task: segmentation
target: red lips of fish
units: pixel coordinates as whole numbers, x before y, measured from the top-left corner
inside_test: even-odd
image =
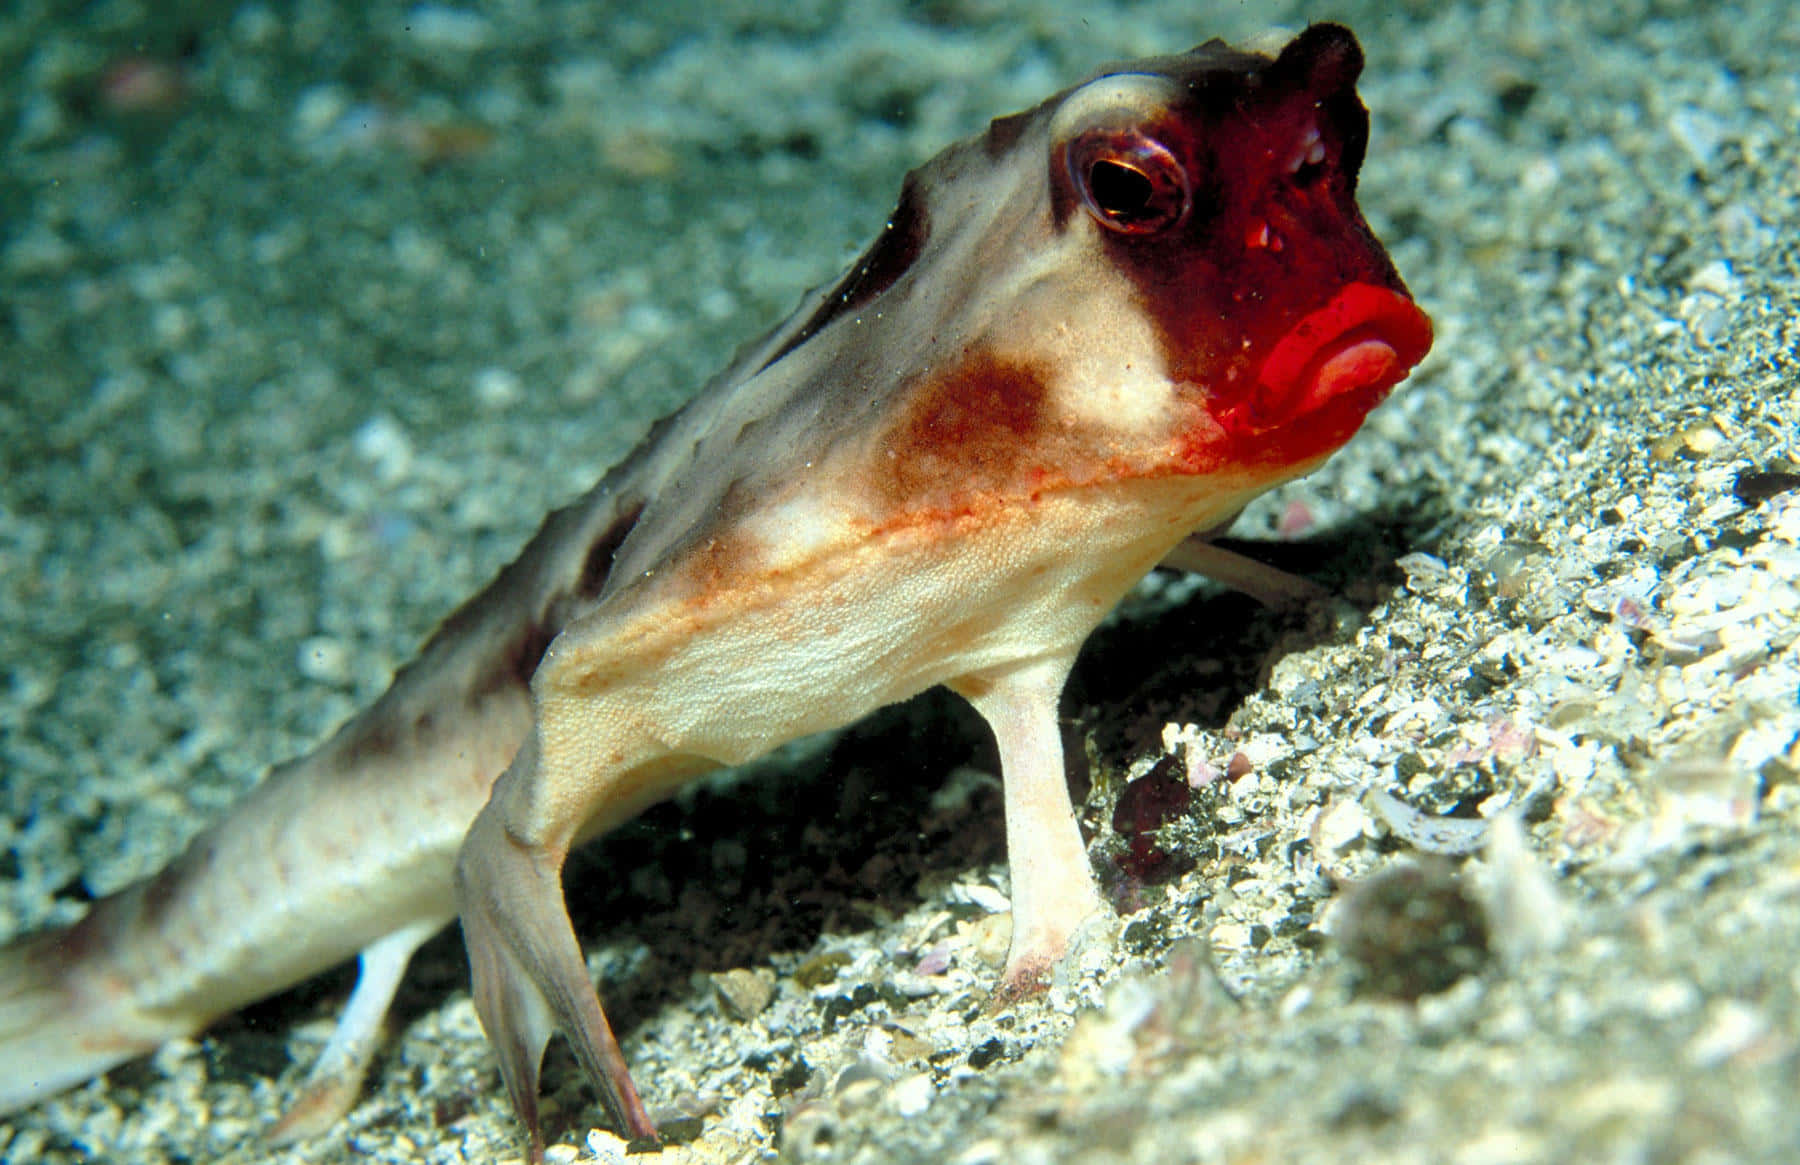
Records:
[[[1301,319],[1277,342],[1259,369],[1257,389],[1220,421],[1239,435],[1249,436],[1295,425],[1312,425],[1311,415],[1344,412],[1353,426],[1409,373],[1431,347],[1431,322],[1405,295],[1372,284],[1355,283],[1345,286],[1329,303]]]

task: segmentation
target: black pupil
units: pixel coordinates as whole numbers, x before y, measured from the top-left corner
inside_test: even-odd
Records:
[[[1099,161],[1094,164],[1089,173],[1090,190],[1095,204],[1108,214],[1119,218],[1133,218],[1146,213],[1154,193],[1152,182],[1142,171],[1120,163],[1109,161]]]

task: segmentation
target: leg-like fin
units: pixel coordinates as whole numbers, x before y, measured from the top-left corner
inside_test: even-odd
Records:
[[[1179,544],[1162,559],[1159,565],[1166,568],[1204,575],[1225,586],[1246,594],[1266,606],[1277,608],[1294,607],[1329,599],[1330,592],[1309,580],[1217,545],[1199,536],[1191,536]]]
[[[530,1136],[532,1160],[541,1160],[542,1140],[537,1111],[537,1088],[543,1050],[550,1036],[559,1029],[631,1138],[655,1139],[657,1133],[635,1088],[588,973],[568,917],[560,881],[561,855],[522,844],[507,831],[496,803],[490,801],[468,834],[457,867],[457,896],[472,969],[474,998],[478,1015],[497,1052],[509,1095]]]
[[[1056,706],[1072,659],[1057,657],[1000,674],[973,677],[951,685],[974,705],[993,730],[1001,758],[1008,857],[1012,885],[1013,927],[1011,943],[999,990],[1001,995],[1021,995],[1040,988],[1050,967],[1064,954],[1073,934],[1101,905],[1067,789]]]
[[[412,955],[442,924],[433,921],[394,931],[361,952],[359,977],[329,1042],[321,1052],[294,1102],[266,1134],[267,1141],[277,1145],[300,1141],[325,1132],[347,1113],[358,1098],[363,1080],[380,1042],[382,1024]]]

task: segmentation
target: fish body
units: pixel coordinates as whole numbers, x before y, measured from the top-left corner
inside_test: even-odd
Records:
[[[656,1136],[609,1027],[568,920],[560,874],[568,852],[716,766],[733,764],[941,683],[967,698],[993,729],[1001,756],[1014,926],[1001,992],[1031,991],[1099,903],[1065,786],[1055,704],[1080,644],[1131,585],[1194,532],[1217,529],[1257,494],[1322,462],[1427,351],[1431,332],[1353,202],[1368,120],[1353,87],[1363,60],[1347,30],[1319,24],[1271,58],[1213,42],[1187,55],[1119,65],[943,153],[910,175],[886,232],[840,284],[774,334],[661,438],[644,507],[616,551],[605,587],[552,641],[532,678],[533,730],[469,831],[457,863],[458,900],[478,1011],[537,1153],[536,1081],[546,1041],[560,1032],[633,1137]]]
[[[456,913],[464,923],[478,1010],[536,1154],[538,1062],[550,1035],[562,1032],[630,1134],[654,1137],[568,923],[560,875],[567,853],[703,774],[943,683],[969,700],[994,730],[1001,757],[1015,927],[1001,992],[1031,991],[1099,903],[1065,788],[1055,703],[1079,645],[1128,588],[1194,534],[1218,531],[1256,494],[1319,465],[1428,351],[1431,330],[1354,204],[1368,121],[1355,89],[1362,53],[1347,29],[1315,24],[1272,57],[1210,42],[1188,54],[1116,65],[946,151],[908,176],[888,227],[850,271],[739,356],[582,499],[551,517],[516,562],[448,621],[383,698],[311,755],[280,769],[159,876],[99,903],[82,922],[0,951],[0,1110],[32,1101],[360,952],[364,970],[338,1030],[282,1131],[303,1134],[333,1121],[351,1100],[410,950]]]

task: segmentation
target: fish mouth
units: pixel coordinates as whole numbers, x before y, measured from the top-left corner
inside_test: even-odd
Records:
[[[1427,353],[1433,340],[1431,322],[1409,297],[1392,289],[1364,283],[1347,284],[1323,307],[1300,319],[1273,347],[1258,373],[1257,387],[1234,420],[1242,431],[1262,434],[1323,412],[1354,414],[1356,420],[1382,401]]]

